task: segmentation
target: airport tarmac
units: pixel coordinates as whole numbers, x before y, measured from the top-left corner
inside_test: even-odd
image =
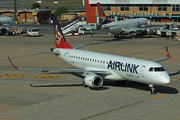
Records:
[[[111,81],[105,80],[103,87],[94,89],[84,88],[82,85],[83,79],[76,75],[58,72],[52,72],[44,73],[40,71],[29,71],[17,70],[13,68],[7,58],[9,55],[14,64],[19,67],[51,68],[72,68],[72,67],[58,58],[54,55],[50,54],[33,51],[23,50],[19,48],[27,48],[44,50],[48,50],[55,46],[54,41],[53,34],[49,34],[47,32],[38,37],[28,37],[24,36],[22,39],[20,35],[16,36],[0,36],[0,96],[0,120],[67,120],[71,119],[76,120],[115,120],[119,119],[126,120],[163,120],[180,120],[180,106],[179,102],[180,96],[179,97],[180,83],[180,55],[179,57],[180,49],[180,42],[176,42],[167,38],[151,37],[147,36],[142,38],[135,38],[134,40],[130,37],[118,39],[114,39],[112,35],[102,34],[94,34],[92,38],[90,35],[84,36],[66,36],[66,40],[72,47],[85,44],[81,49],[113,54],[143,59],[152,60],[165,57],[166,52],[165,47],[168,46],[169,52],[172,58],[169,60],[160,62],[170,75],[172,83],[157,88],[157,94],[151,95],[150,92],[150,88],[145,84],[128,81],[125,85],[117,85],[115,81]]]

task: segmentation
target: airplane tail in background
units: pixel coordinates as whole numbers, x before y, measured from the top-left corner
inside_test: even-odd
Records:
[[[112,22],[107,19],[103,9],[101,5],[99,4],[101,3],[97,3],[98,13],[99,17],[99,21],[101,25],[106,24]]]
[[[71,49],[73,48],[66,42],[66,41],[62,32],[61,28],[57,19],[55,15],[52,15],[53,22],[54,32],[54,36],[55,40],[56,48]]]

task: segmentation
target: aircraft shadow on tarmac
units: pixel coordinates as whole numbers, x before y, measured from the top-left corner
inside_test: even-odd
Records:
[[[122,85],[116,84],[116,82],[114,81],[106,81],[105,79],[103,86],[109,86],[118,87],[122,87],[131,88],[139,90],[148,91],[150,92],[151,90],[147,84],[140,83],[131,81],[126,82],[126,84]],[[156,93],[167,94],[178,94],[179,92],[177,89],[172,87],[159,85],[156,89]]]
[[[139,90],[148,91],[150,92],[151,90],[147,84],[140,83],[131,81],[127,81],[126,84],[122,85],[117,84],[116,81],[108,80],[104,80],[103,86],[99,88],[89,88],[89,89],[97,91],[105,90],[109,89],[108,86],[118,87],[122,87],[131,88]],[[169,94],[177,94],[180,92],[175,88],[167,86],[163,86],[161,85],[156,88],[156,93]],[[67,84],[63,85],[48,85],[32,86],[33,87],[67,87],[80,86],[84,86],[81,84]],[[66,73],[67,74],[72,74],[77,77],[81,79],[83,79],[83,78],[80,74],[74,73]],[[170,74],[170,76],[180,74],[180,71],[178,71],[178,72]],[[49,74],[64,74],[64,73],[58,72],[53,72],[51,73]]]

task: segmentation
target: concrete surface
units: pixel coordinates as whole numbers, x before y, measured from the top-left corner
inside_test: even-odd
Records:
[[[150,90],[146,84],[139,83],[128,81],[126,85],[117,85],[115,81],[111,81],[105,80],[104,84],[102,88],[95,89],[83,88],[82,83],[83,79],[75,75],[58,72],[43,73],[40,71],[25,71],[13,69],[6,56],[10,56],[14,64],[19,67],[53,68],[73,68],[55,56],[51,54],[25,50],[21,50],[20,47],[33,49],[48,50],[55,46],[53,35],[47,31],[39,37],[28,37],[24,36],[22,39],[20,35],[14,36],[0,36],[0,115],[0,119],[5,120],[71,120],[98,120],[115,120],[119,119],[126,120],[138,120],[142,119],[151,120],[180,120],[179,110],[180,111],[179,97],[180,81],[179,83],[180,76],[179,72],[180,68],[180,55],[179,57],[180,49],[180,43],[167,38],[151,37],[147,36],[133,40],[132,37],[126,37],[119,39],[114,39],[112,35],[102,34],[94,34],[92,38],[90,35],[84,36],[66,36],[66,40],[72,47],[85,44],[81,49],[113,54],[144,59],[152,60],[165,57],[165,47],[168,46],[170,55],[173,57],[169,60],[161,62],[161,63],[170,75],[172,82],[168,85],[157,87],[157,94],[153,95],[150,94]]]

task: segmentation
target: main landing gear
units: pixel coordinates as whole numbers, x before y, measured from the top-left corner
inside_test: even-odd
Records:
[[[118,34],[114,34],[114,38],[119,38],[119,35]]]
[[[151,94],[156,94],[156,91],[155,90],[157,86],[155,85],[149,84],[149,86],[151,89]]]

